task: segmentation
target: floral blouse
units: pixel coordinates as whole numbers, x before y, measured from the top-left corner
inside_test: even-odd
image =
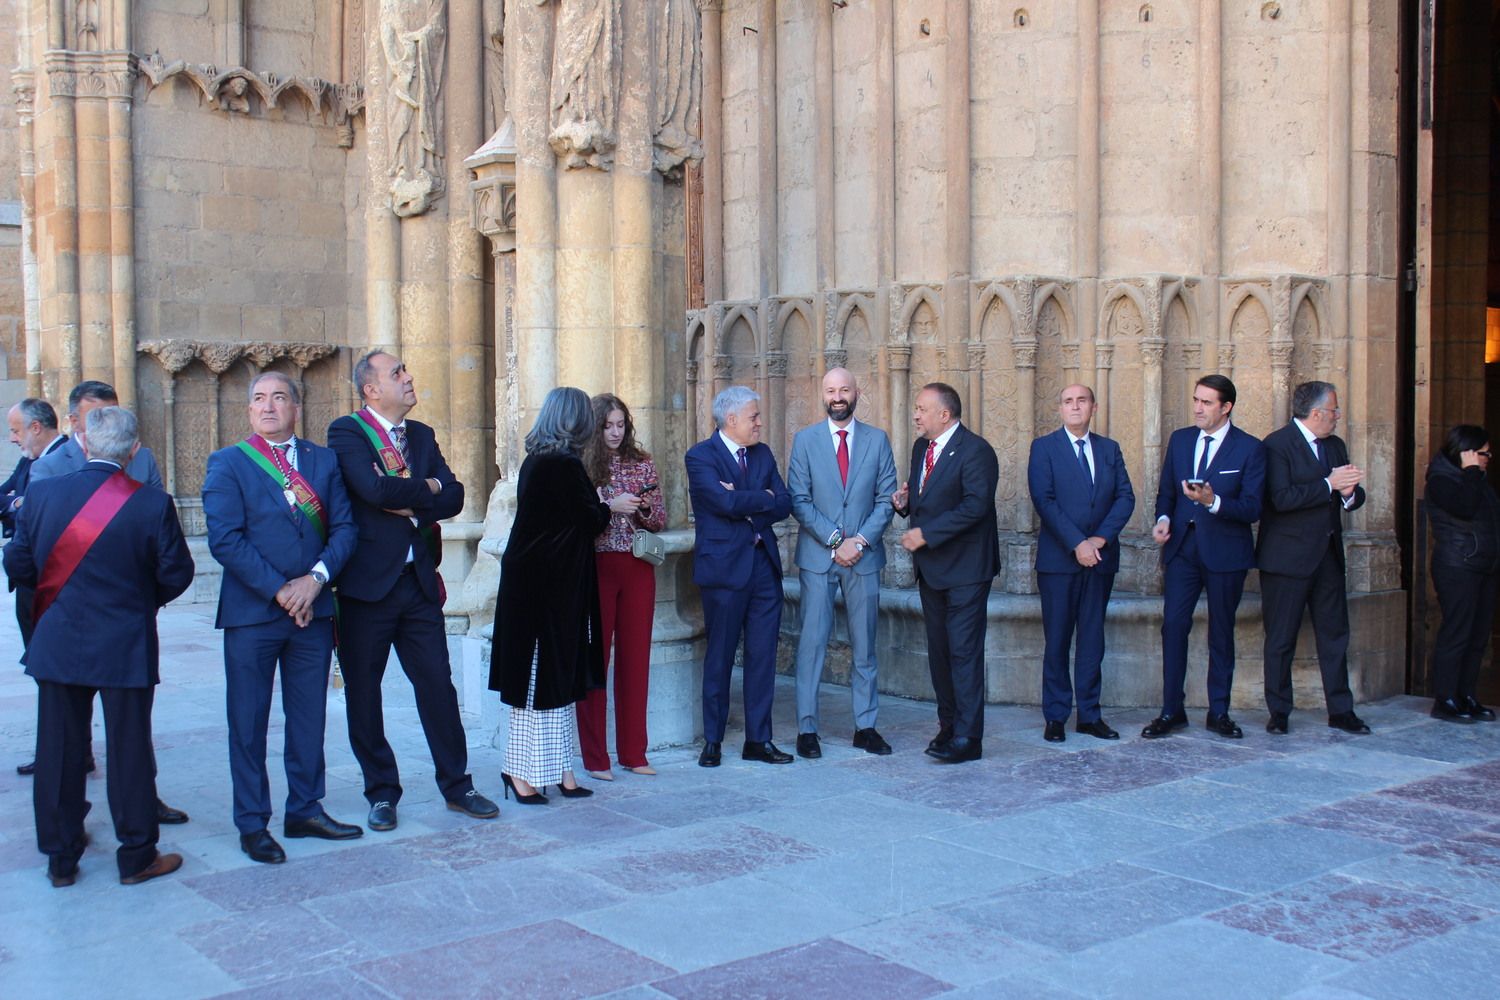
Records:
[[[652,531],[661,531],[665,525],[665,508],[659,488],[644,495],[647,505],[636,514],[613,514],[606,530],[595,538],[595,552],[630,552],[635,531],[640,527]],[[606,503],[623,493],[638,494],[647,484],[660,483],[654,463],[649,458],[642,461],[625,461],[615,454],[610,461],[610,480],[601,490],[602,499]]]

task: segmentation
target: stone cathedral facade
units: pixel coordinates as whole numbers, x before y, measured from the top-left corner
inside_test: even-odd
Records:
[[[258,370],[288,370],[306,388],[305,431],[314,439],[354,401],[347,374],[369,346],[397,351],[418,379],[418,418],[433,425],[470,502],[445,535],[451,630],[466,663],[461,694],[492,716],[481,676],[524,433],[544,393],[558,383],[622,395],[664,474],[673,556],[659,572],[652,733],[660,741],[692,738],[701,618],[691,583],[689,514],[678,456],[712,427],[707,404],[720,387],[747,382],[766,400],[767,439],[784,463],[794,430],[821,417],[817,386],[827,366],[847,364],[865,385],[859,416],[890,429],[900,463],[911,445],[910,397],[925,381],[947,380],[963,394],[965,422],[997,446],[1004,569],[991,605],[989,693],[993,700],[1036,702],[1042,638],[1030,564],[1038,525],[1023,482],[1029,440],[1058,426],[1056,391],[1073,380],[1094,386],[1101,406],[1096,428],[1121,442],[1138,498],[1111,615],[1104,701],[1148,706],[1159,701],[1160,572],[1148,533],[1163,442],[1186,422],[1193,380],[1219,370],[1239,385],[1235,423],[1260,436],[1287,420],[1291,386],[1313,377],[1337,384],[1354,461],[1366,470],[1370,500],[1348,525],[1356,696],[1397,694],[1404,687],[1406,601],[1397,546],[1396,353],[1397,0],[315,0],[6,0],[0,7],[7,81],[0,95],[0,203],[19,206],[13,227],[0,212],[0,334],[10,398],[39,393],[57,402],[79,378],[107,379],[134,408],[192,527],[207,453],[244,435],[244,388]],[[883,580],[882,685],[930,697],[910,563],[897,557]],[[1240,612],[1238,704],[1260,705],[1259,608],[1252,593]],[[795,632],[796,580],[788,579],[787,634]],[[1314,667],[1304,673],[1309,705],[1321,704]]]

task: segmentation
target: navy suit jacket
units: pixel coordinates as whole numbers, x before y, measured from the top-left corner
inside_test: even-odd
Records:
[[[328,536],[326,542],[303,513],[290,507],[279,484],[237,446],[222,449],[209,456],[203,490],[203,501],[210,551],[225,569],[215,625],[220,629],[279,621],[288,613],[276,603],[275,595],[287,581],[307,574],[318,561],[325,563],[330,578],[336,578],[354,550],[357,535],[352,511],[338,468],[337,456],[329,449],[297,439],[297,467],[322,501]],[[314,618],[331,617],[335,611],[332,588],[324,587],[313,605]]]
[[[29,471],[33,460],[23,453],[11,474],[0,487],[0,525],[3,525],[3,536],[9,538],[14,534],[16,513],[15,502],[19,497],[23,496],[29,480]]]
[[[414,570],[423,592],[433,601],[439,600],[435,561],[410,518],[386,512],[393,509],[411,509],[421,527],[458,515],[464,505],[464,489],[446,463],[431,427],[407,418],[405,424],[412,477],[406,478],[385,475],[378,455],[354,416],[336,418],[328,430],[328,445],[336,454],[357,527],[357,545],[338,579],[339,592],[357,600],[372,602],[382,600],[390,591],[403,570],[408,550],[414,554]],[[425,480],[437,479],[443,488],[433,495]]]
[[[1088,439],[1093,459],[1092,485],[1081,467],[1073,439],[1064,427],[1034,440],[1031,445],[1028,467],[1028,483],[1031,500],[1044,526],[1039,534],[1035,564],[1036,572],[1071,573],[1083,571],[1074,554],[1077,545],[1091,536],[1103,537],[1107,543],[1101,551],[1097,572],[1117,573],[1120,559],[1118,537],[1135,509],[1135,497],[1120,448],[1113,440],[1091,432]]]
[[[193,580],[194,568],[172,499],[162,490],[143,485],[131,496],[89,550],[38,624],[24,657],[26,672],[38,680],[103,688],[142,688],[158,684],[159,647],[156,626],[157,610],[184,592]],[[18,520],[17,534],[4,550],[4,570],[21,586],[35,587],[42,568],[65,529],[106,478],[118,470],[111,464],[90,462],[78,473],[31,484]]]
[[[908,509],[895,512],[908,517],[911,527],[921,527],[926,545],[912,554],[917,576],[931,588],[944,589],[990,581],[1001,570],[995,500],[998,483],[998,459],[992,446],[983,438],[959,424],[937,461],[925,489],[920,488],[922,470],[929,441],[919,436],[913,444],[908,482]]]
[[[779,578],[783,569],[772,525],[790,515],[792,502],[769,446],[759,443],[746,450],[747,473],[741,475],[738,463],[716,433],[689,449],[684,457],[695,524],[694,582],[699,586],[737,589],[750,585],[756,537],[760,539]],[[721,482],[733,483],[735,489],[727,491]]]
[[[1207,477],[1221,503],[1216,515],[1183,494],[1180,482],[1194,477],[1196,453],[1201,431],[1195,426],[1178,429],[1170,438],[1162,466],[1155,509],[1155,517],[1169,516],[1171,536],[1163,546],[1161,556],[1164,567],[1174,558],[1186,536],[1189,520],[1196,520],[1197,549],[1205,567],[1212,572],[1247,571],[1255,566],[1254,540],[1250,526],[1260,518],[1266,471],[1265,449],[1261,441],[1231,424],[1227,434],[1211,456]]]
[[[1342,513],[1362,506],[1366,498],[1364,487],[1356,486],[1349,508],[1343,508],[1342,499],[1331,492],[1325,480],[1327,475],[1300,430],[1291,421],[1264,439],[1268,465],[1265,509],[1258,542],[1258,566],[1262,571],[1304,578],[1312,576],[1332,541],[1341,566],[1344,560],[1342,540]],[[1324,450],[1332,469],[1349,463],[1347,448],[1342,439],[1333,434],[1324,439]]]
[[[76,439],[65,438],[65,443],[33,462],[30,474],[31,482],[62,476],[83,469],[87,459]],[[158,467],[150,448],[142,445],[126,466],[125,471],[130,477],[146,485],[161,489],[166,489]]]

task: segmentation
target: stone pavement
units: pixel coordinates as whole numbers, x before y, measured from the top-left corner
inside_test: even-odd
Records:
[[[1153,744],[1137,739],[1148,710],[1108,713],[1126,738],[1111,745],[1072,733],[1062,747],[1044,744],[1036,708],[991,706],[983,762],[947,768],[920,753],[935,727],[931,705],[887,699],[880,726],[898,752],[880,759],[850,749],[847,690],[825,688],[825,759],[779,767],[743,763],[732,752],[718,771],[699,770],[690,747],[653,754],[659,777],[621,776],[590,799],[529,808],[503,802],[499,821],[480,823],[442,809],[403,679],[390,686],[389,727],[407,778],[398,831],[345,844],[289,840],[285,866],[258,867],[241,855],[230,816],[220,660],[210,605],[172,607],[162,614],[164,660],[155,713],[161,797],[193,814],[190,825],[164,828],[161,847],[186,855],[181,873],[136,888],[118,885],[102,773],[91,780],[90,849],[75,887],[50,889],[34,842],[29,784],[12,767],[30,755],[34,700],[30,679],[7,671],[0,690],[0,997],[537,997],[1101,997],[1470,997],[1492,993],[1500,942],[1500,724],[1455,727],[1430,721],[1419,698],[1359,707],[1377,733],[1358,739],[1327,730],[1320,712],[1296,712],[1289,738],[1265,735],[1263,714],[1245,713],[1246,739],[1231,743],[1194,729]],[[336,693],[327,737],[330,813],[362,824],[365,808]],[[470,761],[480,789],[499,798],[500,751],[475,745]],[[781,746],[793,744],[792,689],[783,681],[777,699]],[[284,786],[278,757],[271,767],[277,833]],[[0,625],[0,659],[19,653],[14,630]]]

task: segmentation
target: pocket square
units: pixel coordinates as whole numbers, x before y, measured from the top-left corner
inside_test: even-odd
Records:
[[[1239,469],[1226,469],[1222,470],[1215,470],[1215,474],[1220,475],[1225,475],[1236,474],[1242,471]]]

